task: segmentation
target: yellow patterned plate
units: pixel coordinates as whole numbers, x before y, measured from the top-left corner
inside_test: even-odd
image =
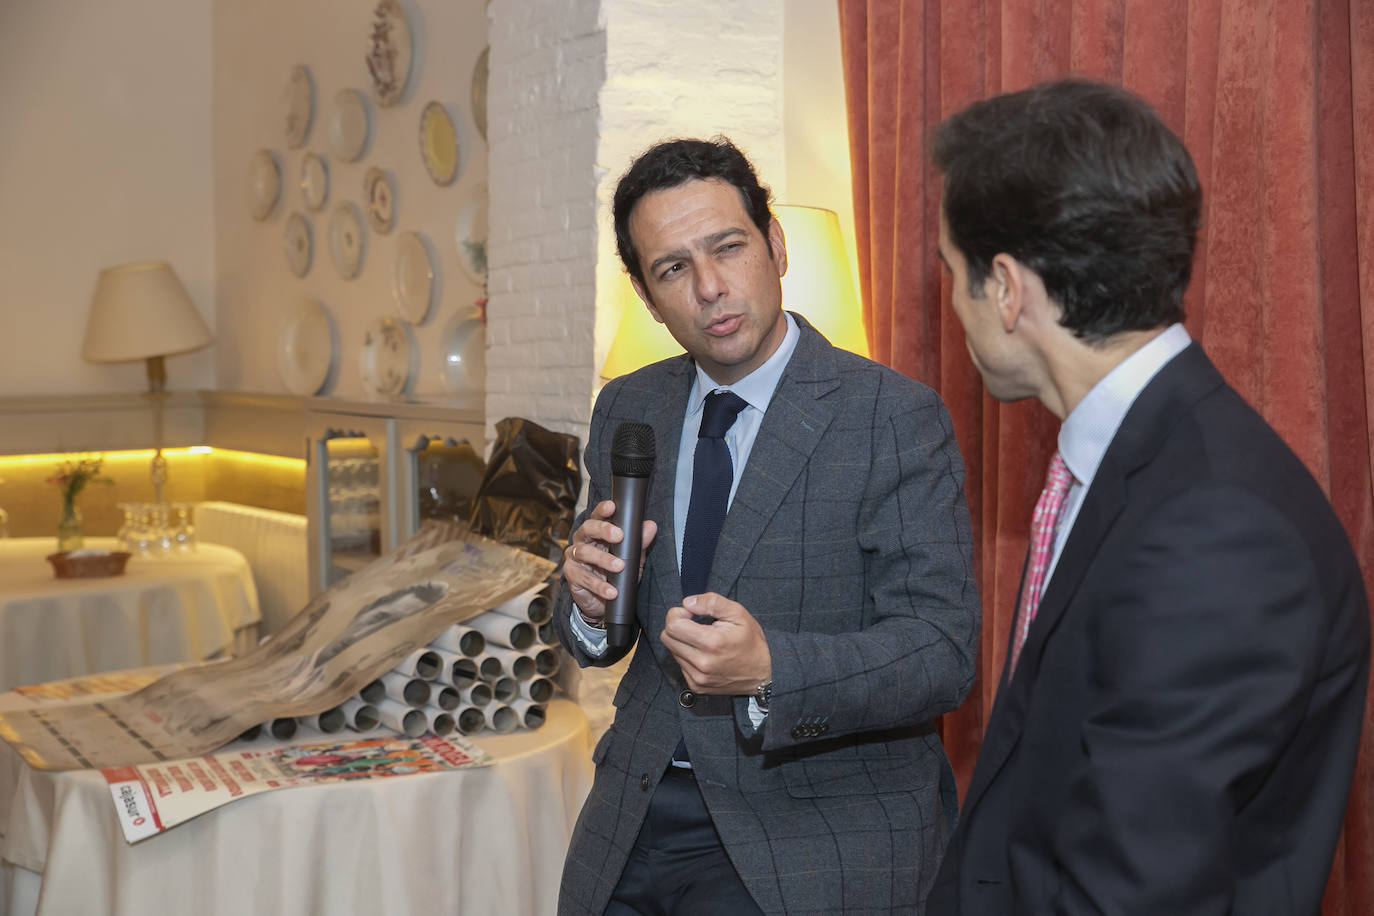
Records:
[[[459,148],[452,120],[444,106],[436,101],[430,101],[422,111],[420,128],[420,146],[425,167],[437,185],[446,186],[452,183],[457,173],[459,162]]]

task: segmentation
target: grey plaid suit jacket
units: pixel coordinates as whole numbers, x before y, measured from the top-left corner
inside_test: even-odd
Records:
[[[575,829],[561,885],[559,913],[602,913],[637,836],[650,799],[681,734],[690,752],[697,781],[728,855],[754,898],[766,913],[917,913],[952,830],[956,801],[952,775],[932,719],[958,705],[972,684],[980,610],[972,569],[969,518],[962,491],[963,471],[947,412],[935,392],[874,362],[835,348],[797,315],[802,337],[770,403],[720,536],[708,589],[738,601],[758,619],[769,643],[774,681],[769,718],[756,732],[748,718],[748,697],[700,696],[690,708],[679,703],[684,677],[659,638],[667,610],[683,599],[674,547],[673,502],[678,446],[695,365],[682,355],[608,383],[594,409],[586,455],[590,507],[609,496],[609,441],[624,419],[653,425],[658,458],[645,513],[660,526],[645,563],[638,596],[639,642],[615,698],[615,722],[594,749],[595,782]],[[555,614],[564,643],[583,666],[607,663],[584,654],[566,630],[571,601],[565,584]]]

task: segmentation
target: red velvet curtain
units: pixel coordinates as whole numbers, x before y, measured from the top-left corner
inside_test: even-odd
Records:
[[[1188,308],[1188,326],[1232,384],[1269,419],[1325,486],[1355,545],[1368,583],[1374,583],[1374,206],[1374,0],[839,0],[859,255],[866,324],[875,358],[938,389],[951,411],[965,461],[984,612],[979,682],[962,708],[942,722],[946,746],[965,788],[1002,664],[1033,509],[1059,422],[1037,404],[999,405],[986,396],[967,354],[936,254],[940,177],[928,159],[928,137],[942,119],[977,98],[1074,73],[1125,85],[1152,102],[1193,153],[1204,188],[1205,208]],[[1374,704],[1372,700],[1342,840],[1323,907],[1327,916],[1374,913]]]

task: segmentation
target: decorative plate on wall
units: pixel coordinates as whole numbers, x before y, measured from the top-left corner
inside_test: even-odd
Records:
[[[278,368],[283,382],[291,393],[307,396],[317,394],[324,388],[334,364],[337,351],[337,334],[328,310],[314,299],[304,298],[299,300],[295,308],[281,320],[278,333]]]
[[[304,154],[301,164],[300,187],[305,205],[310,211],[320,211],[328,198],[328,172],[326,163],[322,157],[311,151]]]
[[[332,258],[339,273],[344,279],[351,279],[357,276],[361,269],[364,245],[362,220],[357,207],[349,201],[342,201],[334,208],[330,223],[330,249]]]
[[[381,0],[375,10],[366,63],[373,82],[373,93],[380,107],[390,107],[398,103],[405,91],[411,65],[412,49],[411,35],[404,12],[397,0]]]
[[[307,67],[299,64],[292,67],[285,93],[285,129],[288,148],[298,148],[304,145],[309,134],[313,119],[315,95],[313,83]]]
[[[293,212],[286,221],[284,231],[284,248],[289,268],[296,277],[304,277],[309,271],[312,259],[313,249],[310,224],[300,212]]]
[[[390,178],[382,169],[373,166],[365,173],[363,185],[363,194],[369,224],[376,233],[384,235],[390,232],[394,224],[394,191]]]
[[[476,309],[458,311],[448,321],[441,336],[440,359],[441,384],[446,393],[481,392],[485,386],[485,325]]]
[[[459,208],[456,224],[456,241],[462,267],[471,280],[478,285],[484,285],[487,273],[488,187],[484,181],[468,189]]]
[[[402,316],[413,324],[423,323],[430,309],[435,276],[428,248],[421,237],[413,232],[404,232],[398,238],[398,245],[393,274],[393,292]]]
[[[370,394],[392,397],[402,395],[412,378],[416,353],[409,325],[388,317],[376,319],[365,331],[360,356],[360,371],[364,388]]]
[[[248,200],[250,212],[254,219],[260,221],[265,220],[271,213],[280,193],[280,170],[275,158],[269,150],[261,149],[254,153],[250,164],[248,186]]]
[[[446,186],[452,183],[457,173],[459,162],[459,149],[453,123],[445,107],[437,101],[430,101],[423,110],[420,125],[420,146],[425,167],[437,185]]]
[[[355,89],[342,89],[334,95],[329,128],[331,150],[341,161],[352,162],[360,158],[366,148],[369,137],[369,117],[366,99]]]
[[[483,49],[476,62],[472,76],[471,89],[472,115],[479,132],[483,139],[487,140],[487,93],[489,70],[489,47]]]

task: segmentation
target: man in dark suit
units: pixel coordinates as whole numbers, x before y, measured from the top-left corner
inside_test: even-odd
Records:
[[[928,904],[931,914],[1317,914],[1352,779],[1365,700],[1369,653],[1368,599],[1350,544],[1321,489],[1278,435],[1227,385],[1181,323],[1202,196],[1186,149],[1143,101],[1116,87],[1068,80],[986,100],[955,115],[939,128],[933,154],[944,175],[940,252],[951,274],[952,302],[988,391],[1001,401],[1035,397],[1064,422],[1036,514],[1007,661],[956,833]]]
[[[954,784],[933,720],[958,704],[971,685],[979,614],[960,461],[947,412],[933,391],[866,359],[833,347],[801,317],[782,310],[780,279],[788,263],[783,234],[748,160],[728,141],[681,140],[658,145],[638,158],[619,183],[613,206],[619,251],[640,298],[688,352],[610,382],[597,399],[586,452],[590,509],[575,523],[556,616],[566,647],[583,666],[615,661],[598,630],[620,561],[604,548],[624,535],[611,519],[609,455],[614,431],[624,420],[652,424],[657,458],[646,502],[645,551],[637,600],[638,644],[615,698],[615,721],[595,749],[596,778],[571,842],[561,887],[561,913],[916,913],[954,822]],[[718,535],[705,520],[712,492],[718,499]]]

